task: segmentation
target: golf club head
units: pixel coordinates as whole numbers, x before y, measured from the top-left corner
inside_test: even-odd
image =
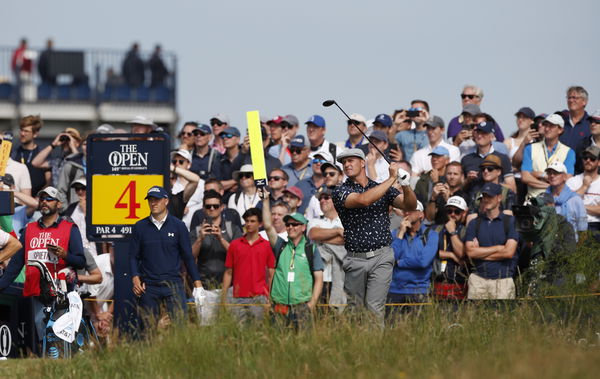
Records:
[[[335,104],[336,103],[335,100],[326,100],[321,104],[325,107],[330,107],[330,106]]]

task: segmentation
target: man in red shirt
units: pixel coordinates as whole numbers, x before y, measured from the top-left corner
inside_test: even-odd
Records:
[[[223,303],[230,295],[232,304],[241,304],[232,306],[232,312],[240,322],[245,322],[250,317],[259,320],[263,318],[265,309],[268,309],[269,291],[274,274],[275,262],[274,255],[269,242],[260,236],[258,232],[262,224],[262,212],[256,208],[250,208],[242,216],[245,222],[246,233],[241,237],[232,241],[229,246],[226,257],[222,291]],[[232,296],[227,291],[233,282]],[[249,306],[245,304],[264,304],[266,305]]]

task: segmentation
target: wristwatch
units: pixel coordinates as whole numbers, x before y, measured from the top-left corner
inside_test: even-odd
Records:
[[[458,235],[458,231],[455,230],[454,232],[449,232],[450,236]]]

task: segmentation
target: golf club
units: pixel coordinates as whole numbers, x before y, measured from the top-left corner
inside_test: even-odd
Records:
[[[382,156],[386,161],[389,165],[391,163],[390,159],[381,151],[359,127],[355,124],[353,124],[358,130],[367,140]],[[326,100],[321,104],[325,107],[330,107],[330,106],[335,104],[340,110],[348,119],[350,121],[352,121],[350,117],[348,115],[339,105],[335,100]]]

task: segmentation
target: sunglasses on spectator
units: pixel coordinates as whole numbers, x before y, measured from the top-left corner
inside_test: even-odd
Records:
[[[176,163],[183,164],[187,161],[183,159],[174,159],[170,162],[172,162],[172,164],[178,164]]]
[[[582,159],[585,160],[589,160],[593,162],[597,161],[598,159],[599,158],[594,156],[588,155],[584,155]]]
[[[204,207],[206,209],[214,209],[214,210],[218,209],[221,205],[219,204],[205,204]]]
[[[211,133],[206,133],[200,130],[195,130],[191,133],[195,136],[205,136],[210,134]]]
[[[466,99],[467,98],[472,100],[473,99],[476,97],[480,97],[478,95],[470,94],[462,94],[460,95],[462,99]]]
[[[326,200],[330,200],[331,198],[331,196],[329,195],[322,195],[319,197],[319,201]]]
[[[490,172],[494,170],[500,169],[500,167],[496,166],[485,166],[480,169],[483,171],[488,171]]]
[[[44,201],[49,202],[57,201],[58,199],[53,197],[47,196],[43,196],[39,198],[40,201]]]
[[[293,148],[291,149],[290,150],[291,154],[300,154],[302,153],[302,149],[300,148]]]
[[[253,177],[253,173],[240,173],[239,176],[242,179],[252,178]]]
[[[360,122],[356,120],[348,120],[347,123],[347,125],[358,125],[356,126],[360,125]]]
[[[285,226],[288,227],[296,227],[302,225],[301,223],[285,223]]]
[[[322,164],[327,163],[327,160],[315,158],[315,159],[312,160],[312,163],[315,164]]]
[[[225,139],[233,138],[234,136],[233,134],[225,133],[219,135],[221,136],[221,137]]]
[[[336,173],[335,171],[327,171],[329,172],[325,172],[324,175],[325,176],[333,177],[337,174]]]
[[[278,181],[283,179],[283,177],[279,176],[272,176],[267,179],[270,181]]]
[[[86,187],[80,186],[75,186],[74,189],[76,192],[81,191],[85,191],[86,189]]]
[[[180,136],[185,137],[183,136],[188,137],[195,135],[195,134],[193,133],[197,131],[194,131],[190,132],[182,132],[181,131]]]
[[[218,125],[216,126],[220,126],[224,125],[224,123],[218,120],[214,119],[210,121],[211,126]]]
[[[282,128],[283,129],[293,129],[294,127],[293,125],[287,122],[283,121],[279,124]]]
[[[463,211],[459,209],[458,209],[447,208],[446,210],[447,214],[452,215],[450,214],[460,215]]]

